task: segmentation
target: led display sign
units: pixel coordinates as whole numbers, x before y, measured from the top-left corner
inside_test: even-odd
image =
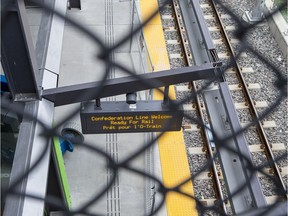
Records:
[[[163,101],[138,101],[135,108],[130,108],[126,101],[117,101],[113,102],[101,102],[101,108],[95,108],[95,103],[82,103],[80,113],[82,130],[83,134],[110,133],[146,132],[175,131],[180,131],[183,117],[183,110],[172,111],[163,106]]]

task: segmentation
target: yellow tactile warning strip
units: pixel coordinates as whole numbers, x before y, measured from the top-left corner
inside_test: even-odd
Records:
[[[177,132],[166,132],[158,141],[162,172],[163,181],[166,187],[173,187],[184,181],[186,179],[190,177],[190,173],[182,131]],[[144,35],[148,49],[155,71],[170,69],[169,60],[166,48],[160,15],[159,13],[155,18],[144,27]],[[166,200],[167,213],[169,216],[184,215],[182,216],[190,215],[188,216],[198,215],[195,201],[184,196],[174,193],[169,193]],[[144,20],[154,11],[158,8],[158,4],[157,0],[140,0],[140,5],[142,20]],[[190,181],[182,186],[181,190],[189,194],[193,195],[193,189],[192,182]],[[154,100],[162,100],[163,96],[158,92],[154,90]],[[175,92],[173,87],[170,87],[170,97],[175,99]]]

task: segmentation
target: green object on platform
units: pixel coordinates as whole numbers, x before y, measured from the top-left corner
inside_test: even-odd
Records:
[[[67,204],[67,206],[70,210],[71,206],[71,199],[70,190],[67,178],[64,162],[60,146],[60,142],[58,137],[53,137],[53,141],[54,145],[53,146],[57,163],[57,167],[60,173],[59,172],[61,183],[61,185],[64,192],[64,197]]]

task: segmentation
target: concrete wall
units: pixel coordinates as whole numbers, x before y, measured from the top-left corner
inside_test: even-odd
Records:
[[[267,19],[268,24],[272,33],[282,52],[285,58],[287,59],[287,55],[288,35],[288,25],[287,23],[280,12],[278,12],[271,17],[272,18]],[[265,13],[269,14],[270,13],[273,11],[273,1],[269,0],[266,0],[266,2]]]

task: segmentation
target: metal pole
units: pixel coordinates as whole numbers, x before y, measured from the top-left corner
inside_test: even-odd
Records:
[[[24,195],[22,196],[8,196],[6,200],[3,216],[8,216],[13,215],[22,216],[26,215],[33,216],[43,215],[45,205],[44,201],[36,200],[26,197],[25,194],[32,194],[44,198],[46,194],[51,147],[51,139],[42,136],[43,128],[37,121],[37,119],[41,121],[48,127],[52,127],[54,111],[54,103],[44,99],[40,101],[30,102],[25,103],[25,111],[36,117],[31,120],[24,117],[20,127],[10,179],[10,185],[25,173],[35,163],[45,147],[47,147],[45,154],[41,159],[41,163],[20,182],[14,190]],[[36,49],[37,62],[43,76],[42,87],[47,88],[56,87],[57,83],[60,64],[60,58],[62,46],[62,40],[64,29],[65,20],[58,18],[52,11],[51,14],[43,13],[38,35]],[[65,14],[67,6],[67,1],[58,0],[51,1],[46,0],[47,5]],[[53,6],[54,1],[56,5]],[[23,82],[27,80],[24,78]]]
[[[169,86],[165,86],[164,90],[164,94],[163,105],[168,105],[169,101]]]
[[[251,11],[250,12],[252,16],[253,19],[257,19],[261,20],[261,19],[263,16],[263,12],[265,1],[263,0],[257,0],[254,5]]]

